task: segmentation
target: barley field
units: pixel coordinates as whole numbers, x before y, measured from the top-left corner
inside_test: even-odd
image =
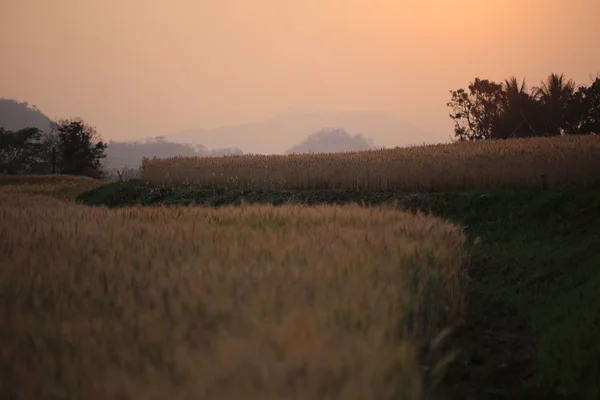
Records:
[[[273,187],[287,189],[350,189],[374,191],[428,191],[485,188],[518,188],[544,186],[552,188],[572,184],[583,186],[600,183],[600,136],[594,135],[579,136],[570,135],[562,137],[545,137],[419,146],[414,147],[331,154],[277,155],[251,155],[212,157],[179,157],[160,159],[143,159],[141,180],[156,185],[170,185],[189,184],[203,186],[225,186],[231,188],[244,188]]]
[[[388,208],[369,208],[357,206],[246,206],[234,208],[168,207],[90,208],[73,203],[72,197],[100,182],[76,178],[24,178],[20,181],[0,176],[0,398],[163,399],[424,399],[453,353],[423,353],[422,349],[464,318],[468,253],[462,228],[431,216],[401,212]]]

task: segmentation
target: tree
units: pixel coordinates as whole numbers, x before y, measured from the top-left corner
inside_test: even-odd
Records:
[[[83,120],[79,118],[61,120],[53,126],[54,139],[52,134],[48,137],[48,141],[54,140],[57,145],[57,163],[60,167],[60,172],[64,174],[79,175],[85,175],[97,178],[102,177],[102,169],[101,160],[106,157],[105,152],[107,145],[101,141],[95,128],[86,124]]]
[[[600,133],[600,76],[598,76],[589,87],[581,86],[573,95],[567,106],[567,116],[566,133],[581,134]]]
[[[31,173],[43,173],[47,171],[47,165],[44,164],[43,154],[42,132],[37,128],[32,127],[11,131],[0,127],[0,173],[10,174]]]
[[[450,117],[455,123],[455,135],[459,141],[469,140],[473,140],[477,137],[481,137],[484,139],[492,139],[497,131],[497,124],[502,112],[502,102],[503,94],[502,85],[488,80],[482,80],[478,78],[468,86],[468,92],[463,89],[459,89],[454,91],[450,91],[452,97],[450,102],[446,105],[452,109]]]
[[[483,138],[490,139],[536,136],[554,136],[572,133],[579,134],[600,133],[600,74],[595,78],[590,86],[581,86],[575,92],[575,83],[561,74],[551,73],[541,85],[529,91],[525,79],[519,81],[516,77],[512,77],[499,84],[492,81],[477,79],[469,85],[468,91],[461,89],[450,92],[452,96],[451,100],[447,105],[452,108],[451,118],[455,123],[455,135],[459,141]]]
[[[503,93],[502,100],[502,111],[496,124],[496,129],[494,133],[494,138],[525,137],[536,136],[537,126],[539,123],[539,107],[534,97],[529,94],[525,78],[520,83],[516,77],[511,77],[502,84]]]
[[[534,88],[534,94],[539,100],[542,106],[545,124],[545,129],[542,135],[551,136],[556,136],[564,133],[564,128],[568,125],[567,110],[569,104],[572,100],[575,86],[574,82],[565,78],[564,74],[559,74],[552,73],[547,77],[546,81],[542,81],[539,87]]]

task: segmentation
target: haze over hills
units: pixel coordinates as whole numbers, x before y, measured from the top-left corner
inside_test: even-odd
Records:
[[[310,135],[304,141],[293,146],[285,152],[286,154],[313,153],[329,153],[367,150],[377,148],[372,140],[359,134],[353,136],[347,133],[344,129],[339,128],[337,129],[325,129],[319,132]]]
[[[127,142],[109,141],[106,152],[107,156],[107,164],[115,168],[123,168],[121,167],[133,168],[140,167],[143,157],[164,157],[185,156],[189,157],[200,156],[204,157],[209,156],[215,156],[239,154],[244,154],[241,150],[235,147],[214,149],[209,149],[201,145],[192,146],[192,145],[166,141],[162,136],[144,141],[131,141]]]
[[[310,111],[294,111],[280,114],[262,121],[240,125],[228,126],[209,130],[203,129],[191,129],[164,136],[170,140],[181,143],[202,144],[208,147],[227,147],[235,145],[248,153],[279,154],[284,153],[293,146],[305,140],[307,136],[327,128],[340,128],[352,135],[361,134],[370,138],[377,147],[390,147],[416,145],[426,143],[432,143],[446,140],[439,135],[434,135],[408,122],[392,118],[382,114],[362,112]]]
[[[217,156],[225,154],[243,154],[241,150],[235,147],[210,149],[200,144],[192,145],[170,142],[161,137],[148,139],[144,141],[117,141],[111,140],[107,142],[106,157],[102,162],[107,170],[118,169],[135,169],[139,167],[144,157],[200,156]],[[53,121],[40,110],[26,102],[21,102],[11,99],[1,98],[0,103],[0,127],[13,131],[29,127],[34,127],[47,132]]]
[[[48,130],[52,121],[52,120],[42,113],[35,105],[31,105],[27,102],[19,102],[12,99],[0,98],[0,127],[13,131],[28,127],[34,127],[44,131]]]
[[[103,163],[107,170],[137,169],[144,157],[201,156],[218,156],[228,154],[259,153],[265,154],[316,153],[355,151],[365,150],[374,148],[422,144],[425,140],[417,141],[413,138],[424,138],[433,136],[413,125],[380,114],[308,110],[283,113],[260,122],[234,126],[228,126],[210,130],[194,129],[173,134],[139,141],[121,141],[111,140],[107,142],[106,157]],[[36,127],[44,131],[48,130],[52,121],[37,108],[26,103],[8,99],[0,99],[0,126],[10,130],[16,130],[27,127]],[[276,138],[271,140],[260,139],[267,137]],[[105,132],[98,132],[104,137]]]

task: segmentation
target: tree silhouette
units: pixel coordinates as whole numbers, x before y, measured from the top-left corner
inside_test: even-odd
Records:
[[[101,161],[105,156],[106,144],[100,140],[99,136],[95,128],[86,124],[81,118],[60,120],[53,128],[58,149],[57,154],[58,154],[57,163],[60,167],[60,172],[64,174],[77,175],[85,175],[97,178],[102,177],[102,168]]]
[[[563,74],[552,73],[538,86],[529,91],[525,78],[521,82],[514,76],[499,84],[492,81],[477,78],[469,85],[468,90],[462,89],[451,91],[451,101],[446,104],[453,110],[449,117],[455,122],[455,136],[460,140],[493,139],[538,136],[555,136],[565,134],[587,134],[600,132],[600,75],[596,77],[591,86],[581,86],[575,92],[575,84]]]
[[[600,76],[597,76],[590,87],[580,86],[574,94],[567,108],[567,133],[586,134],[595,133],[600,135]]]
[[[42,132],[37,128],[26,128],[15,131],[11,131],[0,127],[0,173],[10,174],[31,173],[38,173],[43,172],[44,167],[42,153],[43,153]]]
[[[453,108],[450,117],[455,123],[455,135],[459,141],[469,140],[473,140],[477,137],[481,137],[484,139],[490,139],[494,137],[496,126],[498,119],[502,112],[502,98],[503,96],[502,85],[492,81],[476,78],[468,87],[468,92],[463,89],[459,89],[454,91],[450,91],[452,99],[446,106]]]
[[[503,91],[503,111],[501,117],[496,125],[496,131],[494,136],[498,138],[536,136],[536,130],[534,126],[536,122],[537,105],[534,98],[529,93],[525,78],[520,83],[515,76],[508,78],[502,85]]]
[[[549,136],[555,136],[563,133],[563,129],[567,123],[567,108],[572,98],[575,86],[574,82],[565,78],[564,74],[559,74],[553,73],[548,76],[546,80],[541,82],[539,87],[534,88],[534,93],[540,100],[543,110],[546,129],[542,134]]]

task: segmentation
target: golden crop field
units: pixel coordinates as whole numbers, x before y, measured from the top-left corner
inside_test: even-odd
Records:
[[[250,155],[215,157],[180,157],[143,160],[141,179],[152,184],[161,185],[191,184],[205,186],[219,185],[234,188],[274,187],[288,189],[323,189],[334,188],[384,191],[393,190],[411,191],[454,190],[477,188],[517,188],[541,186],[558,187],[569,184],[590,185],[600,182],[600,136],[594,135],[580,136],[571,135],[562,137],[547,137],[431,145],[414,147],[328,154],[278,155]]]
[[[106,399],[383,399],[422,399],[438,370],[426,368],[447,361],[441,354],[426,362],[419,350],[439,334],[462,320],[465,306],[467,252],[463,229],[431,216],[401,212],[388,208],[369,208],[357,206],[244,206],[235,208],[165,207],[91,208],[73,203],[64,193],[76,194],[75,179],[48,181],[32,179],[28,185],[0,180],[0,397],[25,399],[56,398]],[[99,183],[91,180],[80,180],[81,191]]]

